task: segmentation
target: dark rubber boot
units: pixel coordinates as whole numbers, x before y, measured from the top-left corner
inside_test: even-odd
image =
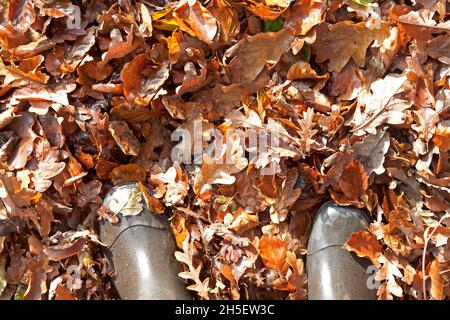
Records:
[[[358,257],[353,253],[346,250],[343,246],[351,234],[365,228],[369,221],[368,215],[362,210],[351,207],[340,206],[333,202],[329,201],[320,208],[313,224],[308,246],[307,262],[308,280],[308,294],[310,300],[347,300],[351,299],[360,300],[371,300],[376,299],[376,289],[370,289],[366,282],[371,274],[366,273],[371,261]]]
[[[185,299],[193,299],[185,287],[182,279],[177,276],[181,269],[179,263],[175,260],[174,255],[176,245],[166,216],[156,215],[148,210],[139,187],[135,184],[127,184],[110,189],[105,197],[104,202],[105,206],[112,211],[116,211],[121,208],[120,199],[127,199],[138,194],[143,205],[143,210],[140,214],[133,216],[123,216],[124,209],[119,212],[120,223],[114,224],[104,221],[100,223],[100,240],[107,246],[106,255],[114,269],[116,276],[113,280],[121,299],[144,300],[174,299],[178,300]]]

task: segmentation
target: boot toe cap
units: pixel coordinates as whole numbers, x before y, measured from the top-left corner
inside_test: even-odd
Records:
[[[308,254],[312,254],[324,248],[325,247],[334,245],[339,246],[344,245],[351,233],[364,229],[369,224],[369,217],[365,211],[351,206],[340,206],[333,202],[329,201],[320,208],[315,218],[308,245]]]

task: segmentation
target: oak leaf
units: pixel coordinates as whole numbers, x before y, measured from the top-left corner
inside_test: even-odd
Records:
[[[82,250],[85,245],[87,241],[85,238],[78,238],[77,240],[72,243],[67,243],[48,247],[44,249],[46,253],[49,260],[56,261],[62,260],[77,254],[78,253]]]
[[[339,72],[351,58],[358,66],[363,67],[365,63],[366,50],[374,40],[381,40],[389,35],[386,28],[371,30],[365,27],[364,22],[356,23],[349,21],[342,21],[332,25],[326,23],[322,24],[318,27],[317,41],[311,46],[316,54],[316,62],[321,63],[328,60],[329,70]]]
[[[280,223],[286,220],[287,216],[289,212],[289,207],[295,203],[301,194],[301,188],[296,188],[296,184],[298,176],[298,171],[295,167],[287,171],[285,180],[284,180],[279,188],[277,188],[276,197],[272,199],[267,198],[266,201],[271,205],[269,213],[270,213],[271,221],[276,224]]]
[[[405,74],[400,75],[396,74],[391,74],[382,79],[381,78],[373,82],[370,87],[370,92],[358,97],[359,105],[353,117],[353,130],[356,135],[362,135],[366,132],[372,134],[376,134],[377,127],[385,123],[394,124],[399,124],[403,123],[405,118],[402,112],[411,107],[411,102],[406,100],[393,98],[396,93],[400,91],[406,80]],[[361,111],[360,105],[364,105],[364,111]]]
[[[390,134],[386,131],[379,130],[376,135],[367,135],[363,141],[357,143],[352,146],[354,159],[360,162],[364,167],[368,177],[373,171],[378,175],[382,174],[385,170],[383,165],[385,160],[385,156],[389,149],[390,145]]]
[[[229,73],[233,82],[244,83],[254,81],[267,64],[272,65],[276,64],[283,54],[287,52],[294,37],[293,34],[292,29],[286,28],[276,32],[259,33],[253,36],[248,37],[241,40],[224,54],[227,56],[231,56],[234,52],[236,55],[229,65]]]
[[[241,143],[241,138],[236,132],[228,136],[224,144],[220,141],[213,145],[212,146],[217,148],[212,156],[207,153],[203,154],[202,172],[204,180],[210,185],[215,184],[233,184],[236,178],[232,175],[243,170],[248,165],[248,160],[245,158],[244,149]]]

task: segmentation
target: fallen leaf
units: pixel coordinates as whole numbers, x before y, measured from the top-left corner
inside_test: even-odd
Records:
[[[62,260],[77,254],[82,250],[87,242],[88,241],[84,238],[80,238],[75,241],[76,242],[59,245],[57,245],[45,248],[44,250],[46,253],[49,260],[56,261]]]
[[[229,64],[229,73],[233,82],[242,83],[250,82],[256,79],[259,73],[263,70],[266,65],[272,65],[276,64],[284,53],[288,50],[293,39],[292,29],[287,28],[274,33],[270,32],[262,33],[240,40],[236,46],[236,48],[229,49],[224,55],[229,56],[233,53],[235,53],[235,57]]]
[[[207,8],[216,19],[220,27],[220,40],[226,43],[231,41],[240,31],[240,26],[237,12],[235,11],[233,7],[228,4],[225,0],[214,0],[208,4]]]
[[[266,234],[261,237],[259,244],[259,248],[261,257],[266,267],[274,269],[278,271],[282,274],[284,274],[289,266],[286,261],[286,257],[287,249],[285,243],[277,237],[270,235]]]
[[[123,88],[125,97],[132,103],[143,106],[147,106],[150,102],[156,96],[164,82],[166,81],[169,76],[169,63],[165,61],[158,65],[153,65],[151,60],[149,60],[146,54],[141,54],[136,56],[133,60],[124,65],[121,74],[124,87]]]
[[[440,150],[444,152],[450,150],[450,124],[447,122],[441,122],[441,123],[437,128],[435,134],[433,138],[433,141]]]
[[[312,69],[310,64],[306,62],[302,61],[301,61],[294,64],[289,68],[288,72],[287,77],[290,80],[301,79],[328,79],[330,75],[326,74],[321,76],[318,75],[314,69]]]
[[[133,132],[129,127],[125,121],[110,121],[109,127],[109,131],[114,139],[121,149],[124,154],[128,155],[137,156],[140,151],[140,143],[133,133]]]
[[[371,30],[366,28],[363,23],[353,23],[350,21],[342,21],[332,25],[325,23],[321,24],[318,28],[317,40],[312,46],[313,50],[316,54],[316,62],[321,63],[329,60],[328,65],[330,71],[339,72],[351,58],[359,67],[365,67],[365,61],[366,51],[369,45],[375,40],[379,41],[388,36],[387,28]]]
[[[119,185],[130,182],[146,181],[147,172],[145,170],[142,166],[138,164],[134,164],[130,163],[131,164],[121,165],[113,168],[111,172],[109,173],[109,177],[115,185]]]
[[[80,36],[75,42],[68,53],[65,56],[65,61],[60,68],[63,73],[69,73],[73,72],[78,65],[83,59],[85,56],[95,44],[95,37],[96,27],[91,27],[86,30],[86,34],[84,36]]]
[[[12,109],[8,109],[0,113],[0,129],[2,129],[13,121],[14,117],[14,113]]]
[[[246,167],[247,167],[248,161],[244,156],[244,148],[242,147],[240,137],[236,134],[228,136],[225,144],[218,143],[217,147],[220,151],[212,157],[207,153],[203,153],[202,173],[205,181],[209,184],[233,184],[235,180],[234,174],[240,172]]]
[[[46,293],[47,289],[46,283],[45,283],[47,278],[46,274],[43,268],[38,268],[32,272],[30,278],[29,276],[28,286],[26,291],[23,297],[25,301],[26,300],[41,300],[42,298],[42,294]]]
[[[379,130],[376,135],[367,135],[363,141],[357,143],[352,146],[354,159],[358,161],[363,165],[367,175],[369,177],[372,172],[378,175],[382,174],[385,170],[383,165],[385,160],[385,156],[390,146],[390,137],[389,133],[385,131]]]
[[[440,35],[428,42],[426,48],[428,53],[431,57],[440,61],[445,64],[450,65],[450,41],[447,34],[442,34],[444,35]]]
[[[346,250],[354,252],[360,257],[366,257],[370,259],[373,265],[379,266],[378,258],[381,254],[382,247],[374,235],[367,231],[359,231],[352,234],[345,244]]]
[[[183,247],[183,243],[187,236],[188,232],[188,231],[185,224],[185,220],[182,216],[178,215],[177,215],[171,220],[170,225],[173,233],[174,233],[177,245],[181,250]]]
[[[181,29],[186,32],[193,36],[197,37],[201,40],[205,42],[211,42],[214,38],[218,30],[217,22],[213,15],[205,8],[202,5],[199,1],[195,0],[185,1],[173,11],[174,18],[176,19]]]
[[[376,128],[381,125],[386,123],[393,124],[400,124],[404,122],[403,110],[405,110],[411,107],[411,103],[402,99],[393,99],[393,97],[402,87],[406,80],[406,75],[401,75],[393,74],[387,76],[383,79],[379,79],[373,82],[370,87],[371,93],[362,96],[358,99],[364,107],[364,111],[361,113],[358,109],[353,118],[354,127],[353,130],[357,136],[366,133],[376,134]]]
[[[344,195],[350,199],[356,200],[360,197],[365,194],[368,187],[368,177],[365,171],[364,166],[358,161],[354,160],[345,165],[340,177],[339,182],[339,186]]]
[[[9,4],[9,8],[8,15],[9,19],[14,27],[15,27],[17,31],[21,32],[25,32],[36,19],[36,15],[34,11],[34,6],[33,2],[31,2],[24,0],[11,0]]]
[[[324,13],[326,8],[326,2],[319,0],[298,0],[284,12],[282,16],[286,19],[286,24],[291,26],[295,31],[296,36],[302,35],[306,35],[312,28],[322,22],[324,17]]]
[[[270,213],[271,221],[276,224],[283,222],[287,217],[289,211],[289,207],[295,203],[301,194],[301,189],[295,187],[298,177],[298,171],[296,168],[289,169],[286,174],[286,178],[281,185],[281,188],[279,188],[275,199],[268,200],[271,205],[272,205],[269,212]]]

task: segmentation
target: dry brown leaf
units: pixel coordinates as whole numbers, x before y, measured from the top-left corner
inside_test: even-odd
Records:
[[[170,223],[171,228],[173,233],[174,233],[176,241],[178,248],[182,249],[183,247],[183,243],[186,238],[188,233],[188,229],[186,227],[185,222],[185,218],[179,215],[175,215],[177,216],[174,216]]]
[[[121,165],[114,168],[109,175],[109,177],[115,185],[118,185],[126,183],[131,182],[145,181],[146,179],[147,173],[143,167],[137,164],[128,164],[124,165]]]
[[[350,21],[343,21],[330,25],[326,23],[321,24],[318,28],[317,40],[312,47],[316,55],[316,60],[319,64],[328,60],[329,70],[339,72],[351,58],[358,66],[363,67],[365,64],[366,51],[369,45],[375,40],[381,40],[388,35],[387,28],[371,30],[366,28],[362,22],[358,23],[353,23]]]
[[[434,299],[438,300],[442,300],[444,297],[444,281],[442,276],[440,273],[439,260],[435,259],[431,262],[430,267],[430,269],[429,273],[431,281],[431,295]]]
[[[239,41],[237,45],[229,50],[224,54],[228,56],[235,52],[236,55],[229,65],[229,73],[233,82],[242,83],[250,82],[256,79],[259,73],[263,70],[266,65],[272,65],[276,64],[284,53],[287,52],[293,39],[293,34],[292,29],[287,28],[276,32],[260,33],[254,36],[249,37]]]
[[[240,0],[241,5],[245,8],[250,11],[257,16],[264,20],[273,20],[279,17],[288,7],[290,0],[283,0],[279,1],[267,0],[260,1],[252,0]]]
[[[220,40],[226,43],[231,41],[240,31],[240,26],[237,12],[235,11],[233,7],[228,4],[225,0],[213,0],[208,4],[207,8],[216,19],[220,27]]]
[[[241,138],[236,133],[227,137],[227,143],[218,146],[219,150],[223,150],[219,154],[212,157],[206,153],[203,154],[202,172],[204,181],[210,185],[215,184],[233,184],[235,180],[234,174],[240,172],[246,167],[247,167],[248,161],[244,156],[244,150],[241,144]]]
[[[288,10],[285,11],[282,16],[286,19],[286,24],[291,26],[295,31],[295,35],[305,35],[315,26],[322,22],[324,13],[326,8],[326,2],[319,0],[297,0],[294,5],[290,6]]]
[[[365,194],[368,187],[368,177],[365,171],[364,166],[358,161],[354,160],[345,165],[340,177],[339,182],[339,186],[341,190],[349,199],[356,200],[364,194]]]
[[[347,241],[345,245],[346,249],[349,251],[355,252],[359,257],[365,257],[369,258],[374,265],[379,266],[378,258],[382,252],[382,247],[374,235],[367,231],[362,231],[354,232]]]
[[[146,54],[141,54],[136,56],[133,60],[124,65],[121,74],[124,87],[123,88],[125,97],[127,98],[129,102],[142,106],[147,106],[154,98],[158,93],[163,84],[169,76],[169,62],[164,61],[158,65],[154,65],[151,60],[149,60]]]
[[[314,69],[312,69],[310,64],[306,62],[302,61],[298,62],[297,62],[290,67],[287,74],[287,78],[290,80],[301,79],[328,79],[330,75],[326,74],[321,76],[318,75]]]
[[[45,248],[44,250],[46,253],[49,260],[56,261],[62,260],[77,254],[82,250],[87,242],[88,241],[84,238],[80,238],[78,239],[72,243],[63,244],[61,245],[57,245]]]
[[[439,149],[443,152],[450,150],[450,124],[445,125],[443,122],[436,130],[435,134],[433,138],[433,141]]]
[[[9,8],[8,15],[9,19],[14,27],[15,27],[17,31],[21,32],[25,32],[36,19],[36,15],[34,10],[34,6],[33,2],[28,1],[24,0],[12,0],[9,4]]]
[[[379,130],[376,135],[367,135],[363,141],[357,143],[352,146],[354,159],[358,161],[363,165],[367,175],[369,177],[372,172],[378,175],[382,174],[385,170],[384,165],[385,155],[389,149],[390,145],[390,136],[388,132],[381,130]]]
[[[0,113],[0,129],[2,129],[13,121],[14,117],[14,113],[13,109],[8,109]]]
[[[277,237],[268,234],[264,234],[261,238],[259,242],[259,247],[260,255],[266,267],[274,269],[280,272],[280,274],[285,274],[289,266],[286,260],[287,247],[283,241]]]
[[[200,1],[194,0],[184,2],[173,11],[173,14],[181,29],[193,36],[197,37],[201,40],[208,43],[212,41],[216,35],[218,28],[216,19],[207,9],[203,7]]]
[[[124,154],[128,155],[137,156],[140,151],[140,143],[133,133],[133,132],[125,121],[110,121],[109,127],[109,131],[114,139],[117,143],[121,149]]]

